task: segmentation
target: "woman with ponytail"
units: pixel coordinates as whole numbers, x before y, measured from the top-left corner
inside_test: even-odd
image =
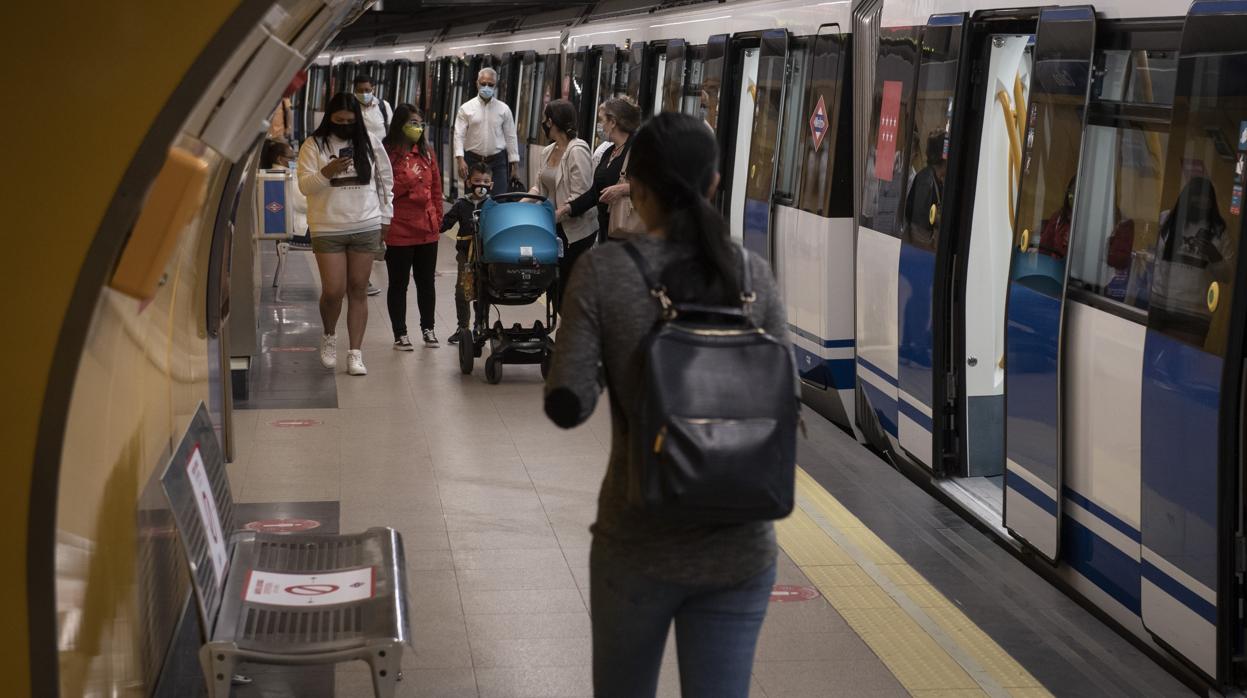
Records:
[[[612,417],[612,448],[594,525],[590,562],[595,696],[654,696],[669,625],[675,624],[682,695],[690,698],[704,696],[746,698],[754,651],[775,576],[776,542],[770,521],[724,525],[675,523],[649,513],[639,505],[640,454],[630,452],[628,425],[639,423],[643,342],[659,318],[658,307],[624,244],[598,246],[584,254],[574,268],[563,306],[563,319],[545,392],[545,410],[550,419],[565,429],[582,424],[592,413],[601,390],[598,365],[605,367]],[[741,250],[730,239],[726,223],[710,202],[719,182],[717,150],[713,134],[700,120],[683,114],[663,113],[650,120],[635,136],[630,153],[629,176],[633,204],[649,233],[631,242],[677,302],[734,305],[740,304]],[[786,316],[768,264],[758,256],[746,253],[756,299],[749,310],[756,325],[786,343]]]

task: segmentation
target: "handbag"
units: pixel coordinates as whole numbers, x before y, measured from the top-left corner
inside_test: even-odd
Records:
[[[609,206],[608,230],[607,234],[608,238],[624,238],[645,233],[646,231],[644,223],[634,209],[630,196],[619,198]],[[625,181],[630,155],[630,151],[625,157],[620,176],[621,182]]]
[[[681,522],[726,524],[778,519],[788,515],[794,507],[796,433],[800,420],[799,384],[793,354],[786,345],[760,328],[749,313],[754,300],[747,257],[741,250],[743,273],[739,307],[673,303],[633,243],[626,240],[623,244],[661,309],[659,319],[641,346],[643,364],[638,424],[629,424],[630,452],[640,457],[639,502],[646,511]]]

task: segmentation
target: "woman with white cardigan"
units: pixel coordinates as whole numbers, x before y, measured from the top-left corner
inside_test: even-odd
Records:
[[[551,142],[541,153],[541,166],[536,183],[529,193],[540,194],[553,201],[556,211],[591,188],[593,175],[592,155],[588,144],[577,136],[576,122],[577,116],[576,110],[568,100],[560,99],[549,102],[544,109],[542,127]],[[566,215],[558,221],[558,233],[563,242],[564,251],[559,263],[559,291],[555,298],[556,313],[561,306],[563,290],[571,276],[573,267],[578,257],[594,245],[598,219],[588,211],[579,216]]]
[[[392,193],[393,179],[390,161],[381,143],[366,130],[358,101],[351,94],[339,93],[329,101],[319,127],[303,144],[299,153],[297,173],[299,187],[308,200],[307,218],[322,285],[320,308],[324,332],[320,346],[321,362],[327,369],[337,366],[336,329],[344,296],[348,300],[347,325],[349,339],[348,372],[351,376],[367,374],[361,350],[368,314],[367,300],[368,278],[392,216]]]

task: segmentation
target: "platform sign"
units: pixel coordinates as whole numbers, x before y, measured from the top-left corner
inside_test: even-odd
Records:
[[[254,570],[249,573],[244,592],[244,601],[268,605],[304,607],[333,605],[354,602],[372,598],[375,593],[375,570],[370,566],[355,569],[317,574],[291,574]]]
[[[884,81],[883,86],[880,116],[876,148],[875,176],[878,180],[891,182],[894,176],[902,87],[902,81]]]
[[[320,522],[311,519],[291,518],[278,518],[274,519],[266,519],[249,522],[243,528],[247,530],[264,533],[290,534],[310,530],[320,527]]]
[[[292,220],[288,204],[290,198],[289,189],[294,183],[288,172],[281,170],[260,170],[257,175],[257,193],[256,203],[257,237],[283,239],[288,238],[291,232]]]
[[[207,539],[209,554],[218,582],[223,584],[228,563],[228,555],[225,538],[221,528],[220,518],[200,450],[197,444],[193,450],[187,465],[188,478],[192,488],[194,499]]]
[[[828,117],[823,96],[820,94],[818,101],[812,114],[809,123],[813,144],[813,148],[816,152],[820,147],[825,135],[829,127],[828,121]]]

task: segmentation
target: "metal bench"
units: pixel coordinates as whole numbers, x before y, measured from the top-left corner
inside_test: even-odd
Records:
[[[400,534],[389,528],[373,528],[355,535],[272,534],[246,532],[233,534],[233,502],[220,447],[205,407],[201,404],[184,439],[160,479],[170,504],[189,567],[205,639],[199,655],[211,698],[228,698],[235,667],[242,661],[264,664],[315,665],[362,659],[370,665],[376,697],[395,696],[404,645],[411,644],[405,564]]]

